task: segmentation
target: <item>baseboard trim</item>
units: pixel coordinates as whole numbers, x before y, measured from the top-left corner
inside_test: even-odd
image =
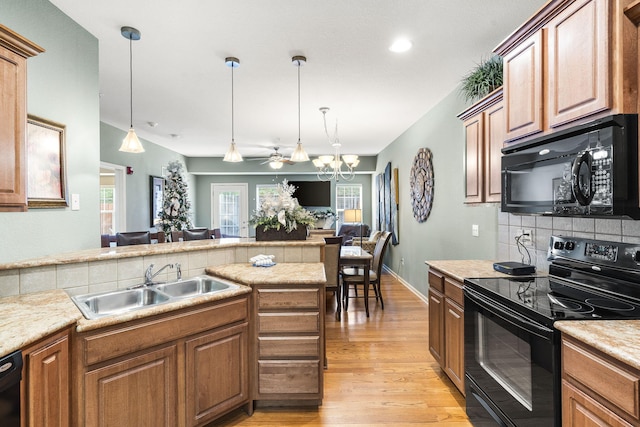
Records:
[[[387,266],[383,264],[383,269],[390,274],[399,282],[415,295],[427,305],[428,305],[428,297],[423,294],[397,274]]]

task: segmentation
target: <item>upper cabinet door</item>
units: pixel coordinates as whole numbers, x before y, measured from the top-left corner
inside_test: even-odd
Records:
[[[540,132],[544,129],[543,102],[543,31],[539,30],[504,57],[504,96],[507,107],[505,120],[506,130],[506,139],[511,140]]]
[[[26,174],[26,144],[25,140],[26,120],[26,58],[0,46],[0,97],[3,101],[0,106],[0,150],[3,154],[0,158],[0,210],[11,210],[22,211],[27,209]]]
[[[484,125],[484,113],[481,113],[476,116],[464,121],[466,145],[465,162],[466,179],[465,194],[465,203],[478,203],[483,202],[483,151],[484,147],[483,143]]]
[[[611,83],[610,34],[609,25],[610,15],[608,0],[578,0],[549,22],[547,26],[548,42],[548,99],[547,108],[549,127],[553,128],[574,120],[612,107],[610,87]]]
[[[0,24],[0,212],[7,211],[27,211],[27,181],[26,136],[27,116],[26,97],[27,85],[26,74],[27,58],[34,56],[45,50],[4,26]]]
[[[505,110],[503,102],[499,102],[498,104],[494,105],[485,112],[485,119],[484,130],[485,134],[484,141],[485,146],[484,177],[484,186],[485,202],[501,202],[501,189],[502,185],[501,178],[501,160],[502,154],[501,150],[504,144],[504,130],[505,126],[504,122]]]

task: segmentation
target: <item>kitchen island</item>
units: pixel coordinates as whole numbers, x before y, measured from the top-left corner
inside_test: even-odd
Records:
[[[257,242],[250,240],[232,239],[224,242],[194,242],[92,250],[47,259],[31,260],[2,266],[2,281],[17,276],[19,290],[26,293],[1,298],[0,331],[2,354],[23,348],[28,385],[23,392],[27,420],[49,420],[52,424],[73,425],[133,424],[151,419],[160,423],[196,426],[208,423],[225,413],[242,405],[251,414],[255,401],[270,405],[319,405],[322,400],[322,357],[324,349],[324,268],[322,262],[324,243],[322,239],[297,242]],[[140,282],[147,265],[182,262],[186,277],[208,271],[222,277],[229,271],[242,271],[232,279],[240,286],[219,293],[188,298],[132,312],[91,320],[84,319],[68,295],[91,287],[74,287],[74,280],[91,281],[100,272],[116,278],[107,290],[123,288]],[[252,267],[246,260],[259,253],[274,254],[278,265],[270,268]],[[53,287],[63,287],[35,292],[51,276],[54,280]],[[139,395],[133,408],[119,397]],[[260,331],[260,340],[254,340],[254,331]],[[40,405],[46,401],[55,401],[58,405]],[[296,373],[299,381],[286,380]],[[46,378],[58,378],[52,385]],[[259,344],[261,360],[256,359]]]

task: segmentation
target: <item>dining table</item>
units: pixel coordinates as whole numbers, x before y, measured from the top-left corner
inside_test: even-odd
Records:
[[[369,317],[368,297],[370,280],[370,273],[371,263],[374,256],[359,246],[342,246],[340,252],[340,268],[352,266],[358,268],[362,268],[364,273],[364,300],[366,316]],[[348,298],[349,289],[343,282],[342,294],[343,298]],[[341,310],[340,303],[338,300],[338,312]]]

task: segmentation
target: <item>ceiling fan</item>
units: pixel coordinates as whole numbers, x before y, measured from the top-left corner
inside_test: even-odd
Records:
[[[247,159],[250,160],[258,160],[258,161],[262,160],[261,164],[269,164],[270,167],[274,169],[280,169],[285,164],[294,164],[294,162],[287,158],[279,152],[279,146],[274,146],[273,148],[274,152],[268,157]]]

